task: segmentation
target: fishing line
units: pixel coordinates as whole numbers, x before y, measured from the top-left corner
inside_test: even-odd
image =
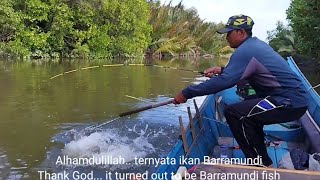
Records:
[[[119,117],[115,118],[104,123],[103,123],[97,125],[93,125],[85,128],[84,130],[88,129],[92,129],[95,128],[96,129],[107,124],[108,124],[121,118],[122,117]]]
[[[143,99],[131,96],[127,95],[124,96],[137,100],[148,103],[152,103],[148,101],[147,100],[143,100]]]
[[[202,71],[198,71],[189,69],[187,69],[172,67],[158,65],[146,64],[106,64],[104,65],[99,65],[93,66],[83,67],[79,69],[75,69],[64,72],[51,77],[50,76],[50,80],[51,80],[60,76],[83,70],[93,69],[101,67],[112,67],[129,66],[148,66],[160,68],[176,70],[186,71],[196,73],[198,73],[202,75],[206,74]]]
[[[51,77],[49,78],[52,79],[56,78],[65,74],[67,74],[79,71],[84,70],[92,69],[102,67],[111,67],[124,66],[124,64],[114,64],[110,65],[106,65],[94,66],[83,67],[79,69],[75,69],[61,73]]]
[[[86,127],[85,128],[80,130],[81,131],[76,131],[76,129],[74,128],[66,132],[67,133],[72,133],[73,137],[79,137],[81,138],[83,136],[88,136],[94,132],[98,132],[99,128],[112,122],[120,119],[122,117],[119,117],[112,119],[106,122],[100,124],[96,124]],[[74,138],[74,140],[78,140],[78,138]]]

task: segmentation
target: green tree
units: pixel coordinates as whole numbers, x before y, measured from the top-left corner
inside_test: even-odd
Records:
[[[151,27],[148,23],[149,13],[149,6],[145,0],[80,0],[4,0],[0,2],[0,17],[1,21],[0,40],[1,55],[10,54],[14,54],[22,56],[39,58],[56,57],[108,58],[117,56],[132,57],[142,57],[146,48],[150,41],[150,37]]]
[[[51,6],[48,18],[48,24],[47,26],[49,30],[50,28],[50,37],[48,37],[47,42],[49,43],[50,49],[50,53],[52,57],[66,57],[71,53],[71,49],[72,45],[70,41],[73,30],[74,21],[73,20],[73,13],[71,8],[66,4],[64,0],[51,0]]]
[[[22,21],[19,15],[14,9],[14,4],[13,0],[4,0],[0,1],[0,54],[8,56],[11,55],[15,56],[20,55],[28,55],[28,51],[20,40],[17,36],[20,32],[23,27]]]
[[[269,31],[267,31],[268,36],[267,39],[269,41],[269,45],[275,50],[281,54],[294,54],[296,51],[294,36],[293,32],[291,27],[287,26],[285,26],[282,22],[278,21],[276,25],[277,25],[275,30]]]
[[[287,17],[289,21],[295,35],[295,41],[299,51],[302,53],[309,55],[316,58],[320,59],[320,38],[318,35],[320,32],[320,2],[317,0],[292,0],[290,6],[287,11]]]
[[[186,52],[191,52],[195,53],[202,52],[218,54],[219,50],[224,47],[227,43],[221,36],[216,33],[217,28],[221,28],[222,24],[208,23],[201,19],[200,18],[197,12],[194,8],[186,9],[181,2],[174,6],[171,6],[171,2],[165,5],[160,5],[159,1],[149,1],[150,7],[150,15],[149,22],[152,26],[153,30],[151,36],[153,42],[149,45],[148,52],[150,55],[156,53],[167,53],[173,55]]]
[[[151,27],[148,23],[149,13],[149,7],[145,0],[125,0],[118,2],[118,0],[112,0],[115,6],[109,8],[109,12],[115,11],[110,15],[110,30],[109,34],[112,38],[111,44],[112,54],[117,54],[130,56],[131,55],[143,55],[147,46],[150,42]]]

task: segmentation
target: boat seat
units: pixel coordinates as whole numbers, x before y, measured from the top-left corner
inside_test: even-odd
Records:
[[[311,116],[308,111],[300,118],[300,120],[301,124],[306,131],[305,132],[306,135],[310,141],[311,142],[309,142],[312,148],[311,150],[315,152],[320,152],[320,129],[318,125],[315,122]]]

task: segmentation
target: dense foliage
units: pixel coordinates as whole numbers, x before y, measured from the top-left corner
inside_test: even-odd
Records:
[[[275,50],[281,54],[284,55],[291,54],[295,54],[296,50],[294,38],[294,35],[291,27],[287,26],[285,26],[282,22],[278,21],[277,24],[276,29],[271,31],[267,31],[268,36],[267,39],[269,41],[269,45]]]
[[[150,41],[151,26],[147,23],[149,16],[149,6],[145,0],[124,0],[120,1],[116,0],[0,0],[0,51],[1,55],[11,55],[36,58],[57,57],[82,57],[107,58],[118,55],[123,56],[141,56]]]
[[[171,6],[171,3],[161,6],[159,2],[150,1],[150,16],[149,23],[153,26],[152,38],[152,42],[148,49],[148,53],[152,54],[157,53],[169,53],[173,55],[179,53],[191,52],[194,54],[205,53],[218,54],[220,50],[227,45],[227,43],[224,38],[224,37],[216,33],[217,28],[222,28],[223,24],[216,24],[212,22],[204,22],[199,16],[197,12],[194,8],[186,9],[181,2],[175,6]]]
[[[320,0],[292,0],[289,8],[287,11],[287,17],[294,32],[296,45],[299,51],[304,54],[309,55],[318,59],[320,59],[320,35],[319,37],[320,31]]]
[[[143,56],[146,52],[148,55],[163,54],[177,55],[183,53],[188,53],[194,55],[198,55],[202,53],[218,54],[226,51],[220,51],[228,45],[223,36],[217,34],[216,30],[224,25],[210,22],[204,22],[199,16],[195,8],[187,9],[180,3],[173,7],[170,2],[162,6],[159,1],[133,0],[17,0],[0,0],[0,55],[8,57],[47,58],[100,58],[123,57],[132,57]]]

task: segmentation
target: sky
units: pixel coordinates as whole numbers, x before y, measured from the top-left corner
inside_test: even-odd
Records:
[[[186,8],[190,8],[192,7],[196,8],[201,19],[205,19],[205,21],[218,23],[221,22],[226,23],[229,17],[235,15],[242,14],[250,16],[254,21],[255,24],[253,28],[253,36],[255,36],[262,40],[266,41],[267,37],[267,32],[276,28],[276,22],[281,21],[285,24],[287,24],[286,15],[286,11],[290,4],[291,0],[184,0],[182,1]],[[172,4],[175,5],[182,0],[172,0]],[[160,0],[161,3],[167,3],[171,0]]]

